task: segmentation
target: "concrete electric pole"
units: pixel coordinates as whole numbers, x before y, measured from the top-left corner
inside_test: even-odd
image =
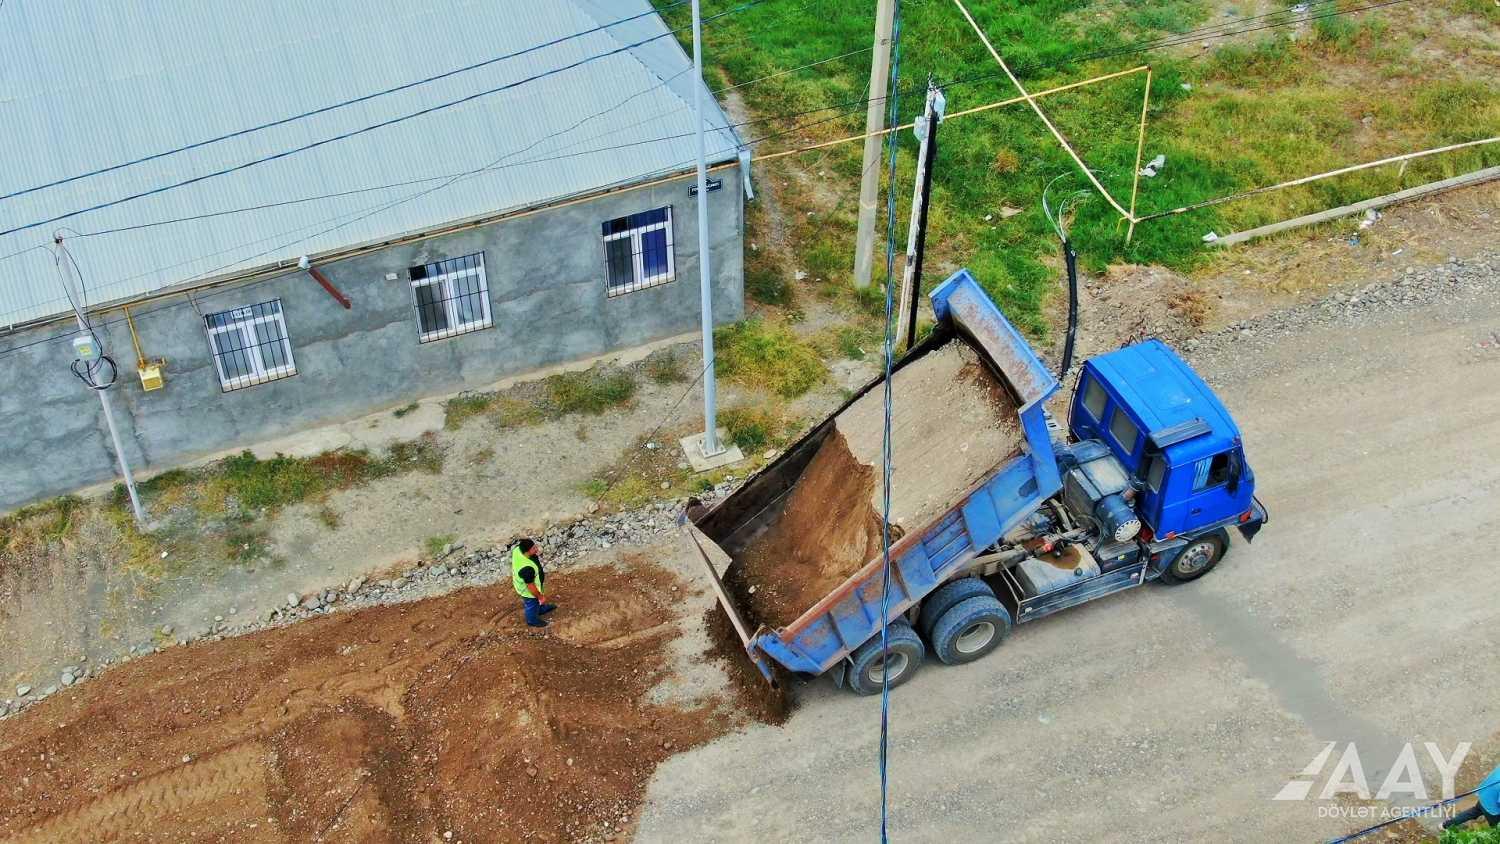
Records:
[[[743,456],[738,447],[727,447],[721,443],[716,420],[716,376],[715,372],[710,259],[711,246],[709,238],[707,172],[703,97],[706,86],[702,69],[702,37],[700,0],[692,0],[693,55],[695,76],[694,95],[697,153],[697,219],[700,284],[704,406],[705,429],[702,434],[683,438],[681,444],[690,463],[698,472],[739,461]]]
[[[878,0],[875,24],[874,44],[871,67],[863,157],[853,282],[856,288],[866,288],[871,281],[882,147],[882,138],[879,134],[885,127],[885,112],[895,5],[895,0]]]
[[[110,383],[100,385],[93,380],[93,373],[102,368],[97,365],[107,357],[101,341],[84,316],[81,293],[73,273],[74,263],[60,235],[54,238],[58,251],[56,257],[63,284],[81,332],[72,345],[80,357],[74,364],[76,373],[78,364],[83,364],[83,377],[86,384],[98,395],[119,467],[137,525],[144,531],[147,521],[115,422],[108,393],[114,377],[113,362],[109,361],[112,372]]]
[[[896,327],[898,348],[908,351],[915,342],[926,231],[937,145],[937,129],[945,110],[945,97],[929,78],[927,97],[923,117],[914,123],[913,130],[920,142],[905,264],[899,302],[900,308]]]

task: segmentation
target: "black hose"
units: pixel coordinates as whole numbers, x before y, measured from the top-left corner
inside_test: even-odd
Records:
[[[1060,370],[1058,377],[1060,381],[1065,380],[1072,364],[1074,352],[1078,320],[1077,257],[1069,241],[1063,240],[1063,248],[1068,278],[1068,324]]]

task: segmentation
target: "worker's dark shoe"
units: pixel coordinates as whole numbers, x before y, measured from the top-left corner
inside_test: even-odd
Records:
[[[538,607],[538,612],[542,614],[550,613],[556,609],[556,605],[548,604],[544,604]]]
[[[527,625],[531,627],[535,627],[539,628],[548,626],[549,622],[543,620],[539,620],[534,622],[528,620]]]

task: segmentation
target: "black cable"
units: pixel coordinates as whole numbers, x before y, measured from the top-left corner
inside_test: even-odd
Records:
[[[329,112],[437,81],[561,44],[567,41],[594,33],[644,17],[659,14],[655,8],[635,15],[616,20],[509,53],[434,75],[294,115],[134,159],[0,195],[0,200],[8,199],[177,154]],[[691,0],[678,0],[661,8],[660,12],[683,5]]]
[[[1361,7],[1293,18],[1244,29],[1232,29],[1247,22],[1294,14],[1289,10],[1281,10],[1122,47],[1068,56],[1058,60],[1016,66],[1015,71],[1019,74],[1041,69],[1061,67],[1080,62],[1152,51],[1206,38],[1222,38],[1407,3],[1414,0],[1387,0]],[[330,193],[86,232],[80,236],[97,236],[293,205],[472,175],[484,172],[595,154],[631,147],[690,137],[694,133],[682,133],[503,165]],[[846,101],[796,112],[774,115],[728,124],[728,128],[738,128],[758,123],[782,120],[853,106],[864,106],[887,98],[883,95]],[[944,81],[941,86],[948,88],[1002,78],[1004,73],[989,73]],[[790,70],[798,70],[846,57],[852,53],[847,53]],[[539,139],[539,143],[572,130],[576,126]],[[752,84],[781,74],[772,74],[744,84]],[[642,123],[667,115],[660,113],[638,122]],[[11,253],[0,260],[20,254]],[[602,137],[618,130],[592,137]]]
[[[146,190],[0,231],[0,236],[16,233],[95,211],[108,208],[243,170],[393,125],[508,90],[573,69],[593,61],[625,52],[656,40],[674,35],[676,31],[669,31],[602,53],[592,55],[568,64],[509,83],[392,118],[228,167]],[[768,0],[746,0],[740,5],[705,19],[705,22],[733,14],[763,3]]]
[[[309,197],[237,209],[230,209],[220,212],[211,212],[206,214],[168,220],[156,221],[135,226],[80,233],[84,237],[132,230],[157,225],[163,225],[237,213],[259,210],[286,205],[337,197],[409,185],[451,177],[452,176],[440,176],[349,191],[321,196]],[[1036,69],[1105,57],[1147,51],[1173,45],[1163,42],[1152,42],[1142,45],[1136,45],[1126,48],[1108,50],[1068,57],[1060,62],[1039,62],[1015,68],[1018,73]],[[1412,2],[1412,0],[1385,0],[1385,2],[1371,4],[1357,8],[1337,11],[1327,14],[1297,18],[1248,29],[1226,32],[1214,37],[1224,37],[1304,22],[1310,20],[1327,18]],[[811,109],[802,112],[748,121],[731,125],[737,127],[754,123],[800,116],[838,108],[842,105],[861,106],[873,101],[885,99],[885,95],[878,97],[870,97],[839,104]],[[827,119],[808,123],[790,130],[769,135],[747,142],[747,146],[797,131],[846,116],[854,112],[857,108],[852,108],[848,111]],[[571,157],[609,151],[627,146],[638,145],[683,137],[683,135],[677,135],[637,142],[631,144],[580,151],[563,157]],[[1004,74],[988,74],[954,80],[944,83],[949,87],[966,84],[971,84],[997,78]],[[1,350],[0,357],[12,351],[19,351],[41,343],[63,339],[66,335],[60,335]],[[1223,25],[1187,33],[1172,37],[1188,40],[1197,40],[1207,29],[1222,29]],[[522,161],[505,167],[518,166],[552,160],[557,160],[558,157]],[[21,254],[37,247],[33,246],[23,249],[0,258],[2,260]],[[1282,13],[1278,12],[1256,17],[1266,18]],[[105,287],[117,286],[120,282],[116,282]],[[241,263],[249,257],[233,263]],[[461,176],[467,174],[456,174]]]
[[[851,115],[856,110],[851,110],[847,112],[796,126],[789,129],[763,136],[752,141],[749,143],[756,143],[793,133]],[[0,358],[46,343],[53,342],[71,337],[73,333],[69,332],[50,336],[0,350]],[[247,283],[209,293],[199,298],[206,298],[228,292],[243,290],[256,285],[276,280],[280,276],[273,276],[267,278],[248,281]],[[285,246],[279,246],[256,255],[248,256],[199,276],[200,279],[205,275],[212,275],[238,263],[285,248]],[[188,300],[164,305],[160,307],[140,312],[136,315],[142,317],[190,304]],[[692,161],[683,161],[657,171],[633,178],[650,178],[658,174],[670,173],[673,169],[685,166]],[[100,327],[105,328],[122,323],[123,319],[100,322]],[[95,288],[96,292],[110,288],[130,279],[125,279]],[[308,238],[319,236],[314,234],[292,241],[289,246]],[[166,268],[159,268],[151,273],[159,272]],[[188,262],[200,260],[203,255]],[[43,247],[34,246],[27,249],[34,249]],[[192,284],[191,280],[182,284]]]

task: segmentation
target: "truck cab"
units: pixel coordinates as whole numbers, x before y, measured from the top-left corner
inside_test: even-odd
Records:
[[[1152,339],[1086,361],[1070,407],[1069,431],[1074,441],[1100,441],[1131,475],[1136,493],[1135,511],[1142,524],[1140,540],[1158,546],[1235,524],[1249,540],[1265,518],[1254,498],[1254,475],[1246,461],[1239,429],[1223,404],[1190,366],[1162,342]]]

